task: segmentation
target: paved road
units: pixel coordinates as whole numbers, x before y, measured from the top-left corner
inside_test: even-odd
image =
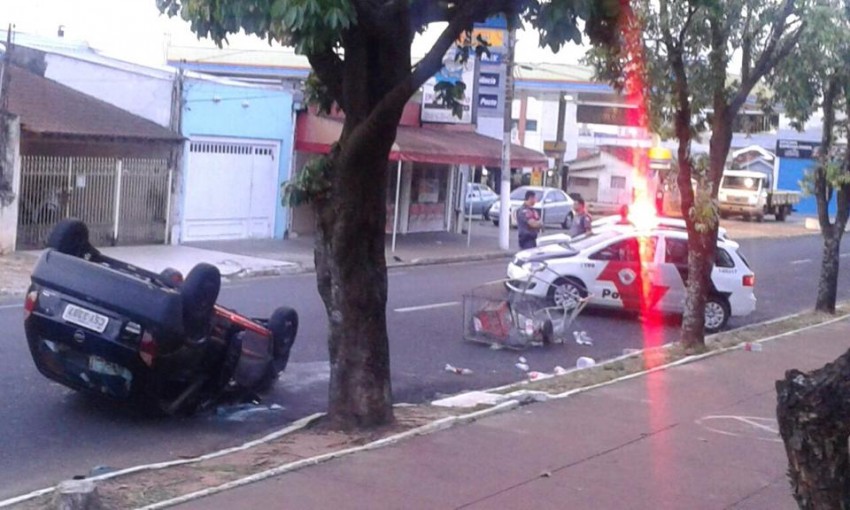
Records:
[[[0,343],[0,432],[4,439],[0,454],[0,499],[52,484],[60,479],[86,473],[96,465],[121,467],[191,455],[234,444],[324,408],[328,369],[325,341],[325,315],[315,288],[314,275],[300,275],[242,282],[223,288],[221,302],[252,315],[267,316],[277,305],[295,305],[302,317],[301,329],[288,371],[265,401],[282,405],[283,410],[200,416],[187,419],[147,420],[80,396],[44,379],[35,371],[25,346],[20,309],[15,302],[0,302],[0,328],[5,334]],[[466,389],[490,387],[519,380],[524,375],[514,367],[518,354],[510,350],[494,351],[482,345],[461,342],[461,296],[465,290],[504,275],[505,261],[391,269],[388,320],[391,343],[395,400],[416,402]],[[814,300],[821,243],[817,236],[790,239],[742,241],[742,249],[756,271],[759,311],[743,320],[733,320],[733,327],[799,311],[810,307]],[[524,351],[533,370],[551,371],[555,365],[572,366],[578,356],[591,356],[598,359],[619,355],[624,348],[639,348],[644,343],[641,324],[628,315],[597,311],[580,317],[580,326],[596,340],[593,348],[571,344]],[[673,318],[660,330],[665,341],[676,340],[678,326]],[[844,270],[839,288],[840,298],[850,298],[850,271]],[[445,363],[473,369],[474,375],[460,376],[444,372]]]

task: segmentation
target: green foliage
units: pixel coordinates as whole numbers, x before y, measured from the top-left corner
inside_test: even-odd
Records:
[[[319,111],[323,113],[330,113],[334,104],[334,100],[327,88],[321,81],[315,73],[311,72],[308,76],[304,84],[305,101],[309,104],[317,105]]]
[[[713,198],[714,185],[708,177],[709,159],[706,155],[701,155],[693,159],[692,173],[693,177],[696,182],[693,208],[687,212],[693,221],[698,232],[704,233],[718,226],[719,206],[717,199]]]
[[[200,37],[208,37],[220,45],[227,41],[227,35],[242,32],[294,47],[299,53],[308,54],[321,52],[339,45],[341,34],[357,24],[357,12],[351,1],[347,0],[155,0],[160,11],[171,16],[178,15],[190,22],[192,31]]]
[[[327,197],[331,191],[331,171],[333,164],[331,156],[321,156],[307,162],[293,180],[283,182],[281,186],[282,196],[282,205],[287,208],[311,203],[316,200]]]

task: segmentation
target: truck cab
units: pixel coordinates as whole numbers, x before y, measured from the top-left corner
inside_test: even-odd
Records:
[[[761,172],[742,170],[734,170],[728,169],[724,171],[719,189],[718,196],[721,217],[726,218],[735,215],[740,215],[747,219],[754,218],[758,221],[762,221],[765,215],[774,215],[777,221],[783,221],[792,212],[794,204],[799,203],[799,192],[774,190],[769,175]]]

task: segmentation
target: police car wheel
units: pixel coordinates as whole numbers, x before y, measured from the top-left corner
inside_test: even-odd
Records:
[[[705,330],[709,333],[714,333],[719,331],[725,327],[729,319],[730,313],[729,305],[725,298],[718,296],[709,296],[706,302],[705,309]]]
[[[581,299],[587,296],[586,287],[579,281],[572,278],[563,278],[558,280],[551,285],[548,293],[549,299],[555,306],[571,309],[576,307]]]

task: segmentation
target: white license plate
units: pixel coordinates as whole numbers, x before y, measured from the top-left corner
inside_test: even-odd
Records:
[[[62,316],[64,320],[70,323],[90,329],[99,333],[103,333],[107,327],[109,319],[105,316],[86,309],[72,304],[68,304],[65,309]]]

